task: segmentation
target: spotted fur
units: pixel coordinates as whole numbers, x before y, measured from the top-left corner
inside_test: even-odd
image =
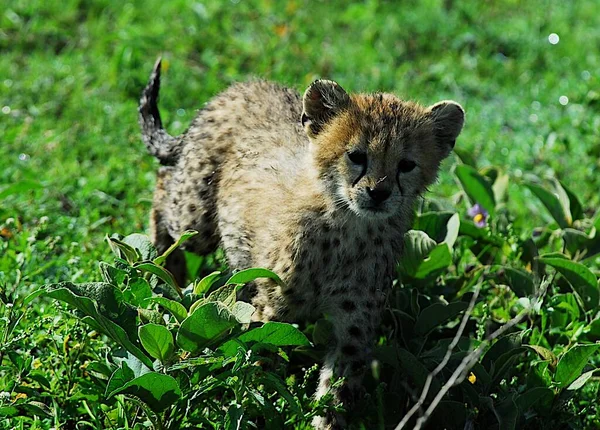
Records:
[[[428,108],[398,98],[390,94],[348,94],[336,82],[320,80],[312,84],[301,98],[295,91],[262,81],[236,84],[210,101],[199,113],[186,133],[176,138],[156,131],[156,127],[143,127],[143,131],[152,130],[154,139],[146,136],[145,140],[152,152],[167,154],[170,162],[159,171],[152,216],[152,236],[159,250],[164,250],[187,228],[201,233],[185,243],[187,249],[204,255],[222,245],[232,269],[263,267],[271,269],[280,275],[286,286],[282,287],[269,280],[257,280],[255,294],[249,298],[256,307],[255,319],[294,321],[318,318],[325,315],[333,322],[335,342],[327,356],[321,373],[317,396],[323,396],[330,387],[330,378],[344,376],[346,381],[334,394],[336,400],[351,408],[366,366],[387,295],[392,285],[395,266],[402,254],[403,236],[410,226],[413,206],[418,196],[435,181],[440,163],[450,152],[463,125],[464,111],[455,102],[441,102]],[[157,114],[158,80],[152,78],[145,92],[156,97],[142,99],[141,111]],[[344,416],[336,415],[316,419],[316,428],[344,428]],[[167,265],[181,281],[185,272],[182,259],[177,255]],[[175,141],[178,151],[167,150]]]

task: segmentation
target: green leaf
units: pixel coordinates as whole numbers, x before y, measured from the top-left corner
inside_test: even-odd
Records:
[[[533,278],[531,274],[523,270],[509,267],[502,267],[505,276],[508,284],[513,292],[519,297],[527,297],[533,294],[535,289],[534,282]]]
[[[580,376],[566,388],[568,389],[566,390],[573,391],[577,390],[583,387],[586,383],[593,375],[595,373],[599,370],[595,369],[584,373]]]
[[[584,218],[583,208],[576,194],[575,194],[560,181],[556,180],[558,184],[562,187],[568,198],[569,202],[569,206],[573,221],[574,220],[579,220]]]
[[[499,430],[515,430],[519,416],[519,411],[517,406],[512,396],[507,398],[503,401],[496,405],[495,409],[497,413],[496,415],[498,419],[499,425]]]
[[[167,310],[169,312],[181,323],[188,315],[188,313],[184,306],[179,302],[162,297],[152,297],[145,299],[142,303],[143,307],[147,307],[148,303],[157,303]]]
[[[437,245],[435,241],[428,236],[425,232],[417,230],[409,230],[404,237],[404,249],[402,258],[400,261],[400,269],[405,273],[412,277],[416,274],[420,266],[424,260]]]
[[[75,284],[65,282],[59,284],[47,285],[43,287],[46,291],[46,295],[52,298],[63,301],[81,311],[85,316],[82,320],[98,331],[103,332],[128,351],[137,357],[151,368],[152,362],[130,339],[136,340],[136,311],[127,305],[119,303],[119,297],[121,293],[117,288],[109,284],[101,283]],[[130,329],[129,335],[119,323]]]
[[[494,369],[499,369],[497,362],[504,362],[509,356],[504,355],[514,350],[515,354],[521,352],[522,338],[523,332],[517,332],[499,338],[485,354],[481,363],[491,375],[492,373],[492,365],[494,365]]]
[[[109,237],[107,234],[106,238],[112,251],[119,258],[124,258],[131,264],[141,260],[141,256],[139,252],[135,248],[119,239],[115,237]]]
[[[539,357],[545,360],[549,361],[549,362],[552,367],[556,367],[558,360],[558,359],[554,353],[548,349],[538,345],[531,345],[527,344],[529,345],[522,345],[524,346],[531,349],[537,353]]]
[[[428,276],[435,273],[440,270],[446,268],[452,264],[452,255],[447,243],[441,243],[436,246],[423,261],[419,266],[416,273],[414,275],[415,278],[420,279],[424,279]]]
[[[158,359],[161,363],[165,363],[166,360],[170,358],[174,351],[174,346],[173,337],[170,331],[164,326],[156,324],[146,324],[138,328],[138,335],[143,346],[152,357]]]
[[[245,284],[249,282],[253,281],[258,278],[268,278],[274,280],[279,286],[284,286],[284,284],[277,274],[267,269],[261,268],[252,268],[250,269],[242,270],[236,273],[228,280],[226,284]]]
[[[235,317],[225,305],[215,302],[209,302],[200,306],[182,322],[177,335],[177,344],[186,351],[194,353],[201,349],[228,332],[239,324]]]
[[[221,273],[220,271],[215,271],[210,274],[206,276],[201,280],[194,286],[194,294],[201,296],[207,292],[214,283],[220,277]]]
[[[45,188],[42,184],[38,182],[30,180],[22,180],[11,184],[5,187],[0,190],[0,200],[5,198],[11,195],[18,194],[23,194],[29,191],[34,190]]]
[[[334,327],[333,323],[329,319],[321,318],[315,322],[312,336],[313,342],[317,345],[324,345],[322,346],[331,345],[334,341]],[[395,350],[394,353],[394,360],[395,358]]]
[[[600,344],[591,344],[587,345],[579,344],[572,347],[562,355],[558,363],[555,376],[555,382],[562,388],[566,387],[578,378],[592,355],[597,351],[600,346]]]
[[[421,391],[429,374],[429,370],[410,352],[402,348],[397,348],[398,358],[401,364],[401,368],[405,371],[407,375],[417,388],[417,392]],[[434,378],[431,383],[427,398],[431,399],[440,391],[441,385],[438,379]]]
[[[108,398],[118,394],[128,395],[138,398],[148,405],[155,413],[159,413],[175,403],[181,398],[181,391],[177,382],[173,377],[155,372],[149,372],[130,381],[109,393]]]
[[[233,306],[236,301],[236,292],[239,284],[226,284],[217,289],[211,293],[209,295],[206,299],[207,302],[220,302],[224,304],[229,307]]]
[[[122,239],[122,242],[128,245],[137,250],[137,252],[143,260],[151,260],[157,257],[157,251],[155,247],[148,236],[141,234],[135,233],[127,236]]]
[[[176,242],[169,247],[161,256],[154,258],[154,264],[158,265],[162,265],[166,260],[168,256],[190,238],[198,234],[198,232],[193,230],[186,230],[179,238]],[[149,260],[153,258],[151,258],[143,258]]]
[[[120,366],[111,375],[106,387],[105,394],[107,396],[114,391],[119,389],[125,385],[128,382],[136,378],[134,372],[128,365],[124,360]]]
[[[158,277],[170,286],[174,288],[182,298],[182,292],[176,281],[171,273],[162,267],[157,265],[152,262],[142,262],[134,264],[134,268],[146,272],[156,275]]]
[[[247,344],[254,343],[258,343],[269,344],[275,346],[301,346],[310,345],[310,343],[304,334],[297,328],[290,324],[279,322],[275,322],[271,321],[266,323],[261,327],[250,330],[227,342],[218,349],[230,356],[234,354],[240,341]]]
[[[149,284],[145,279],[137,277],[138,278],[129,279],[127,284],[127,288],[123,292],[124,296],[128,302],[136,306],[140,306],[143,301],[148,298],[152,297],[152,290]]]
[[[570,226],[570,220],[567,216],[557,194],[553,193],[538,185],[532,182],[528,182],[524,185],[531,190],[533,194],[537,197],[548,210],[553,218],[562,229]]]
[[[445,241],[451,248],[458,233],[459,221],[457,226],[457,222],[453,219],[456,213],[447,211],[442,212],[427,212],[416,216],[413,226],[414,230],[424,231],[427,235],[438,243]]]
[[[600,294],[598,290],[598,282],[595,275],[585,265],[564,258],[548,257],[541,257],[538,261],[553,267],[566,278],[571,285],[575,292],[579,295],[583,302],[584,306],[587,310],[593,310],[597,308],[600,300]]]
[[[96,317],[88,316],[83,317],[82,321],[90,326],[97,331],[104,333],[111,338],[118,344],[137,358],[145,365],[149,368],[153,367],[152,361],[134,343],[132,343],[125,331],[118,325],[104,317],[100,315]]]
[[[242,429],[244,410],[242,406],[238,404],[234,403],[235,404],[230,405],[228,409],[227,413],[225,417],[225,430],[238,430]]]
[[[239,301],[240,302],[235,302],[231,308],[232,313],[240,324],[248,324],[252,322],[252,316],[256,310],[255,307],[250,304],[245,302]]]
[[[515,399],[515,403],[516,403],[522,415],[526,413],[529,409],[537,405],[541,404],[543,408],[549,409],[551,405],[552,401],[554,397],[554,393],[552,389],[544,387],[534,387],[521,394]]]
[[[495,212],[495,207],[496,205],[492,186],[488,180],[477,172],[477,170],[465,164],[456,166],[455,170],[455,174],[459,180],[465,192],[473,204],[477,203],[485,209],[492,216]]]
[[[425,335],[435,328],[443,324],[458,315],[468,307],[468,303],[462,302],[454,302],[447,305],[440,303],[435,303],[422,310],[418,317],[415,327],[415,332],[420,335]]]

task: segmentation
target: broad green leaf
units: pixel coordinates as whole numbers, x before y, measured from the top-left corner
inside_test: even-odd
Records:
[[[26,296],[23,300],[23,304],[24,306],[28,306],[31,302],[41,295],[45,294],[47,291],[44,287],[38,288],[40,289],[35,290]]]
[[[149,284],[145,279],[137,277],[138,278],[129,279],[127,284],[127,288],[123,292],[124,298],[125,296],[127,302],[132,304],[136,306],[140,306],[143,301],[148,298],[152,297],[152,290]]]
[[[556,180],[556,181],[565,192],[568,198],[569,202],[569,206],[573,221],[574,220],[579,220],[584,218],[583,208],[580,201],[576,194],[575,194],[560,181]]]
[[[527,350],[523,347],[517,347],[507,351],[499,356],[493,363],[493,372],[491,372],[492,380],[492,385],[497,386],[505,376],[510,369],[514,370],[513,364],[517,358],[517,356]]]
[[[143,346],[152,357],[163,363],[174,353],[174,346],[173,337],[171,333],[165,326],[156,324],[146,324],[138,328],[138,332],[139,338]]]
[[[155,264],[152,262],[139,262],[134,265],[134,268],[143,271],[153,274],[175,289],[182,298],[182,293],[180,288],[172,274],[164,268]]]
[[[121,387],[116,389],[109,393],[108,398],[118,394],[133,396],[140,399],[150,407],[155,413],[159,413],[179,400],[181,396],[181,391],[176,380],[171,376],[155,372],[149,372],[126,383]]]
[[[233,306],[236,301],[236,293],[238,284],[227,284],[220,287],[208,295],[206,299],[207,302],[220,302],[224,304],[229,307]]]
[[[562,208],[565,215],[566,220],[570,226],[573,224],[573,218],[571,213],[570,204],[570,200],[565,190],[562,186],[558,180],[554,180],[553,183],[555,189],[554,192]]]
[[[227,411],[225,418],[225,430],[239,430],[243,428],[243,420],[244,410],[242,406],[238,404],[234,403],[234,404],[230,405]]]
[[[99,266],[102,277],[105,282],[113,285],[118,286],[122,285],[125,281],[127,276],[129,275],[125,270],[119,269],[109,264],[104,262],[100,262]]]
[[[434,248],[419,266],[416,273],[413,276],[418,279],[423,279],[441,269],[447,268],[452,262],[452,255],[450,251],[448,243],[441,243]]]
[[[176,242],[169,247],[161,256],[150,258],[143,258],[149,260],[154,259],[154,264],[158,265],[162,265],[166,260],[168,256],[190,238],[198,234],[198,232],[193,230],[186,230],[179,238]]]
[[[239,301],[234,303],[231,309],[232,314],[236,317],[237,321],[241,324],[248,324],[252,322],[252,316],[256,310],[255,307],[248,303],[241,301]]]
[[[259,380],[259,384],[272,389],[277,392],[280,396],[286,400],[287,404],[291,409],[293,413],[297,414],[301,414],[302,412],[297,400],[291,393],[278,376],[273,373],[268,372],[264,372]]]
[[[155,247],[148,236],[141,234],[135,233],[127,236],[122,239],[123,243],[127,244],[133,248],[136,249],[142,260],[151,260],[157,257],[157,251]]]
[[[558,386],[563,388],[568,386],[580,376],[585,366],[588,362],[591,356],[597,351],[600,346],[600,344],[577,344],[572,347],[562,355],[558,363],[554,379]]]
[[[128,382],[136,378],[133,370],[131,370],[127,363],[123,361],[120,366],[111,375],[106,387],[105,394],[107,396],[114,391],[119,389],[125,385]]]
[[[182,304],[176,301],[168,299],[164,297],[151,297],[144,300],[141,304],[145,307],[150,303],[157,303],[168,311],[181,323],[188,316],[188,312]]]
[[[201,280],[194,286],[194,294],[201,296],[207,292],[214,283],[220,277],[221,273],[220,271],[215,271],[210,274],[206,276]]]
[[[457,316],[468,307],[468,303],[462,302],[454,302],[447,305],[440,303],[435,303],[422,310],[418,317],[415,327],[415,332],[420,335],[425,335],[435,328],[440,326],[449,320]]]
[[[510,396],[495,406],[496,414],[499,424],[498,430],[515,430],[519,416],[519,411],[514,399],[512,398],[517,396]]]
[[[519,297],[527,297],[533,294],[535,289],[534,282],[533,278],[531,274],[523,270],[509,267],[502,267],[505,276],[508,284],[513,292]]]
[[[228,332],[239,324],[235,317],[225,305],[215,302],[209,302],[200,306],[182,322],[177,335],[177,344],[186,351],[194,353],[205,347],[212,342]]]
[[[557,194],[554,193],[532,182],[524,183],[542,203],[548,210],[553,218],[562,229],[570,226],[570,220],[567,216]]]
[[[519,408],[521,414],[525,414],[529,409],[537,405],[542,405],[543,408],[549,408],[551,404],[554,397],[554,393],[552,389],[545,387],[534,387],[519,395],[515,400],[515,402]]]
[[[116,256],[120,258],[124,258],[131,264],[141,260],[141,256],[139,252],[135,248],[119,239],[115,237],[109,237],[107,234],[106,239],[108,242],[111,249]]]
[[[413,224],[413,229],[423,231],[432,239],[438,243],[443,242],[448,235],[448,223],[455,213],[448,211],[442,211],[440,212],[428,212],[417,215]]]
[[[450,249],[452,249],[458,237],[460,228],[460,217],[458,213],[454,213],[448,221],[447,226],[447,232],[445,237],[443,241],[447,244]]]
[[[566,390],[573,391],[577,390],[583,387],[586,383],[593,375],[595,373],[599,370],[595,369],[584,373],[580,376],[566,388],[568,389]]]
[[[284,284],[277,274],[267,269],[261,268],[252,268],[237,272],[228,280],[226,284],[245,284],[249,282],[253,281],[258,278],[268,278],[273,280],[279,285],[283,286]]]
[[[437,245],[435,241],[428,236],[425,232],[417,230],[409,230],[404,237],[404,249],[402,258],[399,265],[402,272],[412,277],[416,274],[420,266],[424,260]]]
[[[492,185],[492,188],[495,202],[497,203],[505,201],[508,190],[509,182],[509,175],[504,173],[504,174],[500,173]]]
[[[275,322],[271,321],[266,323],[261,327],[250,330],[227,342],[219,348],[222,351],[227,355],[233,355],[237,349],[238,340],[244,343],[260,343],[269,344],[275,346],[303,346],[311,344],[304,334],[297,328],[290,324],[279,322]]]
[[[333,323],[329,319],[321,318],[315,322],[313,332],[313,342],[318,345],[331,345],[335,338],[334,335],[334,327]],[[394,351],[394,360],[396,357]]]
[[[539,356],[541,358],[548,361],[553,368],[556,367],[557,363],[558,363],[558,359],[554,353],[548,349],[538,345],[522,345],[524,346],[531,349],[536,352]]]
[[[522,336],[523,332],[517,332],[499,338],[484,355],[481,363],[491,375],[492,365],[497,369],[499,367],[494,364],[501,359],[504,354],[513,350],[518,350],[515,352],[521,352]]]
[[[119,303],[121,292],[115,287],[109,284],[101,283],[76,284],[65,282],[63,283],[44,286],[49,297],[65,302],[82,312],[85,316],[82,320],[98,331],[103,332],[128,351],[145,363],[148,367],[152,367],[152,362],[130,339],[136,340],[136,311],[126,304]],[[127,333],[124,327],[128,329]]]
[[[82,318],[82,321],[89,325],[97,331],[105,334],[114,340],[118,344],[128,351],[141,361],[145,365],[150,368],[153,366],[152,361],[130,340],[126,332],[120,326],[99,314],[97,317],[86,316]]]
[[[424,366],[420,360],[408,351],[402,348],[397,348],[398,358],[401,364],[401,367],[408,377],[416,386],[419,393],[424,385],[429,374],[429,370]],[[433,378],[428,394],[427,398],[430,399],[434,397],[439,391],[442,386],[437,378]]]
[[[538,261],[553,267],[566,278],[574,290],[581,298],[587,310],[593,310],[597,308],[599,303],[600,297],[597,278],[587,267],[580,263],[569,260],[565,258],[541,257]]]
[[[459,180],[465,192],[473,204],[477,203],[485,209],[492,216],[495,212],[495,208],[496,204],[492,187],[489,181],[483,176],[477,172],[477,170],[465,164],[456,166],[455,170],[455,174]]]

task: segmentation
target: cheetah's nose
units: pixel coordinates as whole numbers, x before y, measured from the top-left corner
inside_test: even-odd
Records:
[[[367,187],[367,192],[373,201],[374,201],[379,204],[386,200],[388,198],[389,198],[392,192],[390,189],[382,187],[377,187],[373,188]]]

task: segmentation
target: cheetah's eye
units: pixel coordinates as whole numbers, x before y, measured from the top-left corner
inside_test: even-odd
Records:
[[[363,152],[355,150],[356,151],[348,152],[346,153],[348,158],[353,164],[360,165],[366,165],[367,161],[367,154]]]
[[[416,167],[416,163],[414,161],[406,159],[402,159],[399,163],[398,168],[399,172],[403,173],[407,173],[411,171]]]

